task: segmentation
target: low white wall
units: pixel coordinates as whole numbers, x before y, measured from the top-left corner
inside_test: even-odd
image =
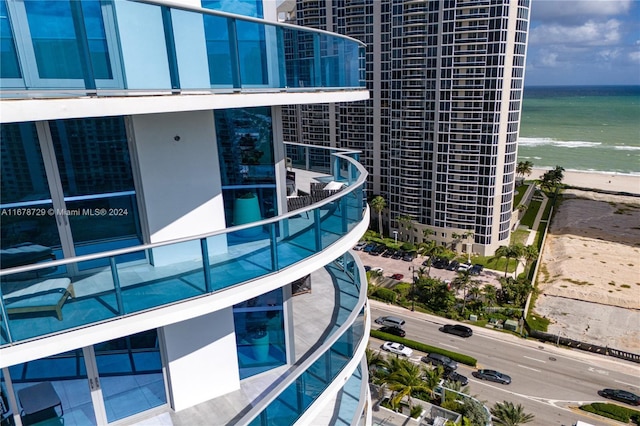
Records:
[[[179,411],[239,389],[240,382],[232,308],[226,309],[163,327],[163,332],[169,385],[173,410]]]

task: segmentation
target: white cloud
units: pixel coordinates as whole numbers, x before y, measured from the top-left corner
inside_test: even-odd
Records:
[[[555,67],[557,66],[557,62],[558,54],[556,53],[551,52],[547,52],[543,54],[542,54],[540,58],[540,62],[543,66],[550,67]]]
[[[577,26],[565,26],[557,24],[541,25],[531,29],[529,43],[532,45],[541,45],[568,44],[590,46],[604,46],[616,44],[621,40],[621,22],[615,19],[611,19],[604,22],[598,22],[591,20]]]
[[[625,14],[630,11],[633,4],[633,0],[565,0],[561,1],[555,0],[534,0],[531,7],[532,15],[535,19],[543,21],[554,21],[573,20],[577,18],[583,21],[585,17],[605,17]]]
[[[640,51],[633,51],[628,54],[628,59],[633,63],[635,63],[640,64]]]

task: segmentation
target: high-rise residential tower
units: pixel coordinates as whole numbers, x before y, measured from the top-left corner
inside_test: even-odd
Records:
[[[340,146],[363,150],[361,160],[369,172],[369,195],[381,195],[388,205],[384,212],[386,233],[397,232],[400,240],[417,242],[432,239],[463,251],[490,254],[501,245],[508,245],[511,230],[516,222],[513,205],[518,132],[520,119],[529,19],[529,0],[371,0],[351,1],[329,0],[297,0],[294,10],[281,14],[302,25],[333,31],[359,39],[366,44],[366,84],[371,93],[370,100],[345,105],[323,106],[291,106],[286,109],[284,139],[327,145],[336,142]],[[287,1],[282,7],[292,6]]]
[[[365,352],[370,324],[364,266],[350,251],[368,227],[369,215],[363,194],[367,174],[355,151],[282,143],[282,105],[348,103],[369,98],[362,79],[363,43],[339,34],[278,23],[274,1],[243,1],[241,11],[220,11],[218,1],[38,0],[0,0],[0,233],[0,421],[2,425],[63,424],[67,426],[121,424],[249,425],[268,424],[371,424],[371,408]],[[295,190],[314,188],[313,197],[295,197]]]

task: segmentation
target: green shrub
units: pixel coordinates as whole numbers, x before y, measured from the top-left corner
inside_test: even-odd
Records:
[[[412,418],[416,418],[420,416],[423,410],[423,409],[422,405],[418,404],[413,406],[412,406],[410,411],[410,415]]]
[[[371,336],[378,339],[400,343],[410,348],[426,353],[436,353],[444,355],[454,360],[463,364],[475,367],[477,362],[475,358],[462,354],[431,346],[418,342],[375,330],[371,329],[370,334]]]
[[[613,404],[605,403],[593,403],[579,407],[580,409],[622,422],[627,424],[631,418],[637,425],[640,418],[640,411]]]
[[[396,293],[393,291],[389,289],[385,288],[378,288],[373,294],[373,296],[378,298],[386,302],[391,303],[395,303],[396,299]]]

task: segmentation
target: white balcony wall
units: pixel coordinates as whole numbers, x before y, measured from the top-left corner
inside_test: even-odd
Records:
[[[225,228],[224,210],[214,120],[212,111],[196,111],[188,113],[175,113],[136,115],[131,118],[134,142],[132,148],[137,158],[137,176],[136,188],[145,219],[143,223],[150,242],[155,243],[217,231]],[[188,247],[180,244],[180,250],[154,250],[154,264],[158,266],[182,260],[191,260],[200,256],[200,244],[196,241]],[[222,248],[227,247],[224,240],[215,246]]]
[[[232,308],[228,308],[216,312],[167,326],[162,329],[169,385],[171,392],[171,405],[176,412],[240,389],[240,384]]]

